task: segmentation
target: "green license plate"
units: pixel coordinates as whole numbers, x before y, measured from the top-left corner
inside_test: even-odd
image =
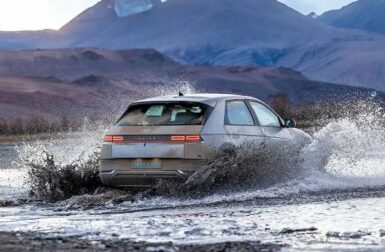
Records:
[[[161,169],[162,165],[162,161],[157,159],[151,159],[149,160],[135,160],[132,164],[132,168],[137,169]]]

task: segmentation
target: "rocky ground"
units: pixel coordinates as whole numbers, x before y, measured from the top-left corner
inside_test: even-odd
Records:
[[[111,240],[85,240],[78,237],[55,237],[43,238],[42,234],[34,233],[16,233],[0,232],[0,251],[5,251],[9,252],[14,251],[188,251],[209,251],[213,252],[226,251],[280,251],[283,245],[269,244],[264,244],[258,241],[242,242],[230,242],[210,244],[202,244],[180,245],[169,243],[155,243],[139,242],[121,239]]]

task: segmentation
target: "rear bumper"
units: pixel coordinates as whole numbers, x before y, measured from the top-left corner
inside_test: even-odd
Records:
[[[132,159],[112,159],[108,160],[100,160],[100,177],[103,184],[106,185],[116,187],[149,187],[155,185],[159,179],[169,179],[183,181],[187,179],[192,174],[206,161],[204,160],[168,159],[163,160],[163,164],[161,169],[132,169],[131,166]]]

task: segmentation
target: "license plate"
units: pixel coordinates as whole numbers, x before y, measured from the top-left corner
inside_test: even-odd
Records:
[[[162,165],[162,161],[157,159],[153,159],[155,160],[135,160],[132,164],[132,168],[135,169],[161,169]]]

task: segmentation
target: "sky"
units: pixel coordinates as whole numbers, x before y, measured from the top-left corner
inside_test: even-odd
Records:
[[[0,31],[32,30],[49,29],[58,29],[84,10],[100,1],[101,0],[0,0]],[[355,0],[278,0],[304,14],[307,14],[314,11],[319,14],[331,9],[337,9],[354,1]]]
[[[0,0],[0,30],[6,31],[21,30],[58,29],[84,10],[100,1],[98,0]]]
[[[296,10],[304,14],[308,14],[312,12],[316,12],[317,14],[321,14],[329,10],[338,9],[351,3],[357,0],[277,0]]]

